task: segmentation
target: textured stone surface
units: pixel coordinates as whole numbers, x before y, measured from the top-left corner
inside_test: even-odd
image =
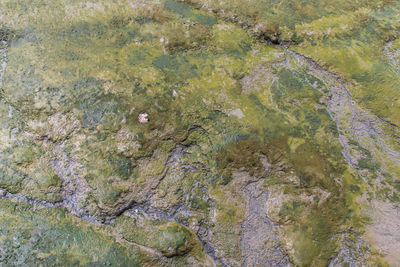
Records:
[[[62,0],[50,1],[5,0],[0,2],[0,185],[0,265],[19,265],[204,266],[386,266],[396,266],[399,245],[398,204],[400,200],[399,85],[398,58],[399,6],[396,1],[276,1],[264,0],[228,1],[122,0],[110,1]]]

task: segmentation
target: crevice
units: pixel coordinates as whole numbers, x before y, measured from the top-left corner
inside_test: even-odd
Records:
[[[176,206],[171,208],[168,212],[152,208],[150,203],[148,201],[147,203],[139,204],[135,203],[128,209],[124,212],[128,212],[128,216],[135,216],[139,214],[143,215],[147,219],[153,220],[158,219],[163,219],[170,222],[174,222],[183,226],[190,229],[190,227],[184,223],[179,219],[179,215],[180,215],[188,209],[185,204],[180,204]],[[216,256],[215,251],[211,244],[205,240],[203,238],[197,231],[196,234],[197,237],[202,244],[205,253],[212,258],[215,262],[219,262],[223,267],[228,266],[222,259]]]
[[[393,127],[400,129],[400,126],[399,126],[388,120],[382,117],[380,117],[378,116],[377,118]]]
[[[361,137],[366,137],[371,140],[370,144],[374,144],[375,149],[379,150],[378,146],[382,147],[391,158],[389,159],[400,163],[400,152],[396,151],[389,147],[385,140],[385,134],[381,127],[387,125],[388,121],[373,114],[368,113],[356,105],[353,96],[339,76],[324,69],[313,60],[312,59],[298,53],[284,48],[284,49],[293,56],[301,63],[298,64],[305,64],[310,68],[310,72],[317,77],[322,79],[329,90],[329,98],[327,106],[327,110],[333,120],[336,124],[340,134],[339,139],[345,151],[345,156],[347,160],[351,155],[350,151],[353,149],[348,146],[348,135],[350,135],[353,140],[360,140]],[[359,173],[359,168],[353,163],[358,162],[355,158],[348,162],[354,170],[362,177],[363,175]],[[348,127],[343,127],[343,125],[348,124]],[[377,143],[373,143],[375,139]],[[346,135],[343,133],[349,133]]]
[[[25,202],[33,205],[37,205],[45,207],[63,207],[64,201],[50,202],[43,200],[38,200],[30,197],[15,193],[11,193],[6,190],[7,189],[1,188],[0,189],[0,199],[15,199],[19,201],[17,202]]]
[[[19,204],[21,202],[30,204],[36,207],[46,208],[49,207],[53,208],[56,207],[62,207],[67,209],[65,206],[65,201],[54,202],[49,202],[41,200],[36,200],[32,198],[23,195],[10,193],[4,189],[0,188],[0,200],[8,199],[13,200],[17,200]],[[128,240],[124,238],[119,234],[116,233],[114,229],[110,235],[114,237],[118,241],[122,241],[146,251],[159,257],[165,259],[167,258],[159,251],[155,249],[133,242]],[[109,224],[101,222],[92,217],[86,216],[79,216],[78,214],[70,213],[77,217],[84,220],[97,225],[111,225]]]

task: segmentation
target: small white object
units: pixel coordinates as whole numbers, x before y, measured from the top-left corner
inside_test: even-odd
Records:
[[[138,117],[139,122],[142,123],[147,123],[149,121],[148,116],[148,114],[146,113],[140,113]]]
[[[160,38],[160,42],[163,43],[164,43],[165,39],[164,38]]]
[[[135,213],[138,213],[138,209],[135,209]]]
[[[228,112],[228,115],[231,116],[231,115],[235,116],[240,119],[244,117],[244,114],[241,109],[237,108],[239,109],[232,110]]]
[[[12,111],[12,107],[13,106],[9,105],[9,110],[8,117],[11,118],[12,118],[13,112],[12,113],[13,109]]]
[[[178,96],[178,94],[174,89],[173,91],[173,96],[176,97]]]

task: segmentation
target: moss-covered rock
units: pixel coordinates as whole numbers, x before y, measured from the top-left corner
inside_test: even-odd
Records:
[[[124,216],[120,216],[115,222],[115,226],[116,228],[126,240],[157,250],[167,257],[180,256],[188,254],[198,253],[202,251],[202,246],[196,235],[189,229],[175,222],[169,222],[163,219],[150,220],[142,217],[131,218]]]
[[[270,250],[261,255],[302,266],[325,266],[334,258],[346,263],[353,248],[359,256],[377,263],[378,255],[363,253],[362,239],[355,236],[350,246],[343,243],[350,232],[360,236],[367,221],[362,211],[369,197],[398,202],[398,100],[397,87],[399,78],[396,63],[398,5],[392,1],[281,1],[259,0],[239,1],[167,0],[151,1],[49,1],[5,0],[0,2],[0,62],[7,62],[0,89],[0,188],[12,194],[2,193],[5,198],[13,197],[50,206],[44,209],[3,200],[4,258],[7,264],[79,265],[102,264],[120,265],[153,264],[181,266],[213,265],[217,262],[234,266],[255,264],[254,257],[242,248],[268,243],[267,248],[278,247],[279,255]],[[249,221],[253,225],[266,216],[262,224],[270,225],[271,234],[260,236],[246,228]],[[283,47],[259,42],[259,36],[275,44],[291,42],[291,49],[311,57],[313,61]],[[68,211],[92,222],[111,224],[98,227],[70,216]],[[246,191],[256,183],[263,186],[258,195]],[[246,233],[246,240],[263,239],[247,246],[240,245]],[[249,217],[255,210],[267,210],[267,215]],[[151,254],[150,263],[142,260],[143,250]],[[22,256],[19,260],[7,247],[16,249]],[[385,42],[390,40],[393,47],[384,50]],[[14,230],[19,233],[15,240],[10,237]],[[147,114],[147,120],[139,120],[140,114]],[[258,209],[266,201],[269,208]],[[201,244],[206,244],[207,256]],[[39,237],[44,229],[42,242]]]
[[[43,266],[87,265],[139,266],[151,262],[152,258],[138,248],[123,242],[108,234],[106,227],[94,226],[87,222],[81,221],[71,215],[64,208],[35,208],[31,205],[21,203],[17,204],[9,200],[0,200],[1,214],[0,225],[1,239],[0,260],[1,264],[14,266],[17,265],[45,265]]]

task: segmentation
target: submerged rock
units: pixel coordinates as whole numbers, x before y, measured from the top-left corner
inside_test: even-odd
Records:
[[[217,266],[290,266],[395,265],[399,242],[396,208],[400,200],[399,88],[397,24],[398,5],[392,1],[302,1],[243,0],[233,1],[199,0],[179,1],[99,0],[49,1],[5,0],[0,3],[0,265]]]

